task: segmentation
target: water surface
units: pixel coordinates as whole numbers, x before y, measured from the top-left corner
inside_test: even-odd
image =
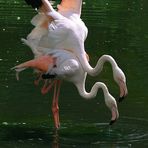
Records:
[[[118,104],[119,107],[120,117],[117,123],[111,127],[107,126],[110,119],[110,111],[105,107],[103,93],[99,90],[97,97],[93,100],[87,101],[80,97],[75,87],[69,83],[62,83],[62,90],[59,103],[60,107],[61,129],[57,132],[54,131],[51,110],[52,93],[42,96],[40,92],[40,87],[34,87],[33,80],[32,70],[25,71],[21,74],[21,78],[18,83],[15,79],[15,73],[9,69],[19,63],[34,58],[30,49],[20,42],[20,38],[26,36],[32,28],[29,20],[37,13],[29,7],[22,1],[16,0],[8,1],[0,0],[0,82],[0,145],[4,148],[15,147],[24,148],[59,147],[98,147],[105,148],[116,147],[123,148],[132,147],[137,148],[141,147],[143,148],[148,147],[148,95],[147,90],[148,76],[148,53],[147,49],[148,37],[148,10],[147,8],[148,4],[147,0],[132,1],[124,0],[114,0],[110,1],[106,0],[87,0],[83,1],[83,5],[82,18],[85,22],[89,30],[89,34],[85,45],[90,58],[91,65],[95,65],[99,57],[104,54],[108,54],[112,55],[123,70],[127,77],[127,83],[129,92],[128,96],[122,104]],[[119,90],[112,77],[112,71],[109,64],[105,64],[103,71],[99,76],[94,78],[88,77],[87,82],[88,92],[96,81],[102,81],[107,85],[112,95],[117,99],[119,95]],[[57,0],[54,5],[59,2]]]

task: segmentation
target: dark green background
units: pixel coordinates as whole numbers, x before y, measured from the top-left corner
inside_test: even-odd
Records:
[[[90,58],[90,63],[94,66],[101,55],[106,54],[112,55],[125,73],[127,78],[127,84],[129,93],[124,102],[118,105],[120,114],[119,120],[113,127],[109,127],[108,123],[110,119],[110,113],[104,103],[104,99],[102,91],[100,89],[96,98],[88,101],[80,97],[76,89],[71,83],[63,82],[59,103],[60,109],[61,128],[56,135],[53,129],[53,123],[51,111],[51,107],[52,93],[42,96],[40,92],[40,87],[35,87],[33,83],[34,78],[31,70],[24,71],[20,76],[20,82],[15,81],[15,73],[9,69],[17,64],[33,58],[33,56],[30,49],[21,43],[20,38],[26,36],[33,27],[30,23],[31,18],[37,13],[20,0],[0,0],[0,148],[10,147],[27,148],[33,147],[37,148],[50,147],[92,147],[111,148],[109,147],[120,148],[132,147],[137,148],[141,147],[143,148],[148,147],[148,59],[148,0],[84,0],[82,18],[86,24],[89,30],[89,34],[85,45]],[[94,78],[88,76],[87,87],[88,92],[96,81],[103,81],[108,87],[110,92],[115,98],[119,98],[119,90],[113,79],[111,65],[105,64],[103,71],[99,76]],[[56,1],[55,5],[60,1]]]

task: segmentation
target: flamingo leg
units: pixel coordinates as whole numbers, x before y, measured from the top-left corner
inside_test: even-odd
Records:
[[[55,127],[57,130],[60,126],[59,115],[59,111],[58,100],[60,92],[61,81],[59,80],[54,80],[56,81],[54,87],[54,93],[52,105],[52,109],[54,120]]]
[[[55,83],[55,80],[51,82],[50,80],[49,84],[49,86],[47,83],[49,80],[45,80],[45,83],[41,90],[41,93],[44,94],[46,94],[49,90],[50,92],[50,90]]]
[[[46,94],[46,89],[48,85],[48,80],[44,80],[44,84],[41,90],[42,95],[43,94]]]
[[[39,85],[39,83],[42,79],[42,73],[38,73],[36,79],[34,81],[34,85],[37,86]]]

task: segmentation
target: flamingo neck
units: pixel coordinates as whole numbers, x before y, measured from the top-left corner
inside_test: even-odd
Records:
[[[76,84],[76,86],[78,90],[80,95],[85,98],[88,99],[90,99],[96,97],[98,90],[100,87],[102,89],[104,94],[105,98],[108,98],[106,96],[110,95],[109,94],[109,93],[108,89],[104,83],[100,82],[96,82],[93,86],[90,92],[86,92],[85,85],[85,81],[86,77],[85,76],[83,83],[80,83]]]
[[[106,61],[110,63],[113,69],[116,67],[117,67],[117,63],[115,61],[111,56],[107,55],[103,55],[100,59],[100,63],[103,65]]]
[[[113,69],[113,70],[117,67],[117,63],[115,61],[111,56],[107,55],[103,55],[98,61],[95,67],[93,69],[88,62],[86,57],[85,54],[79,54],[78,57],[80,61],[80,62],[82,65],[84,69],[89,75],[94,76],[98,75],[102,70],[105,62],[109,62],[111,65]]]

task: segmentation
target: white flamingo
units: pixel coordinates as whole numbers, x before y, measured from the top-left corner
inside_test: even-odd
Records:
[[[84,42],[87,36],[87,28],[82,20],[80,19],[82,3],[82,0],[62,0],[61,4],[59,5],[58,6],[58,12],[55,11],[47,0],[42,0],[43,4],[41,8],[41,11],[45,13],[40,13],[36,16],[33,18],[31,22],[36,26],[30,34],[28,35],[27,40],[23,39],[22,39],[26,44],[30,46],[36,58],[37,57],[49,53],[50,51],[54,49],[58,49],[67,50],[73,52],[80,62],[84,70],[85,71],[89,74],[93,76],[97,75],[102,71],[103,65],[107,60],[108,63],[109,61],[112,66],[114,79],[117,84],[119,85],[120,89],[120,100],[122,100],[127,94],[126,80],[125,76],[123,72],[116,63],[114,59],[110,56],[104,56],[98,60],[97,64],[96,64],[95,68],[92,68],[88,62],[88,58],[86,53],[84,49]],[[48,26],[48,31],[47,29]]]
[[[120,69],[115,61],[111,56],[105,55],[99,59],[95,68],[93,68],[89,65],[84,48],[84,42],[87,35],[87,29],[86,27],[79,17],[80,16],[82,0],[73,0],[69,1],[67,0],[63,0],[59,7],[59,14],[51,7],[50,3],[46,0],[42,0],[45,13],[49,12],[48,14],[50,19],[53,18],[53,20],[50,24],[49,28],[50,28],[48,35],[47,33],[47,29],[44,33],[37,28],[34,29],[25,41],[29,45],[33,51],[35,55],[35,59],[24,63],[14,67],[17,72],[19,72],[29,67],[37,69],[44,73],[56,74],[57,80],[53,81],[48,87],[43,87],[45,92],[51,88],[54,84],[54,94],[52,111],[54,116],[55,126],[57,129],[59,126],[58,99],[60,88],[60,83],[59,79],[64,79],[70,81],[75,84],[81,96],[87,99],[95,97],[99,88],[103,89],[106,104],[112,112],[112,116],[110,124],[112,124],[119,116],[116,102],[114,98],[110,94],[105,84],[101,82],[96,82],[89,94],[85,90],[85,81],[87,73],[94,76],[100,73],[103,67],[104,62],[107,61],[111,63],[113,69],[113,73],[114,79],[120,87],[120,95],[121,99],[127,94],[126,81],[125,76],[121,69]],[[52,39],[52,45],[47,43],[46,39]],[[40,34],[40,36],[36,37],[36,32]],[[45,23],[40,26],[46,26],[46,22],[44,19]],[[53,66],[56,65],[56,67]]]
[[[60,58],[56,60],[56,67],[57,65],[56,72],[56,80],[52,81],[52,83],[46,88],[47,87],[42,88],[45,89],[42,91],[46,92],[51,89],[51,88],[54,84],[54,91],[53,104],[52,108],[54,119],[56,129],[57,128],[58,128],[60,124],[59,119],[59,115],[58,100],[60,88],[60,81],[58,80],[63,79],[72,82],[77,88],[78,91],[81,96],[87,99],[89,99],[94,98],[97,94],[98,89],[100,88],[102,89],[104,94],[105,102],[107,106],[111,111],[112,112],[112,116],[110,124],[114,123],[119,116],[116,102],[114,98],[109,92],[105,84],[101,82],[96,82],[92,88],[90,92],[86,92],[85,87],[85,82],[87,73],[84,70],[78,60],[76,56],[74,56],[71,52],[67,51],[55,50],[56,54],[59,54]],[[45,55],[33,60],[28,61],[19,65],[14,67],[13,69],[14,69],[18,72],[23,69],[31,67],[39,70],[43,72],[43,73],[48,71],[50,65],[54,65],[55,63],[54,57],[50,55]]]

